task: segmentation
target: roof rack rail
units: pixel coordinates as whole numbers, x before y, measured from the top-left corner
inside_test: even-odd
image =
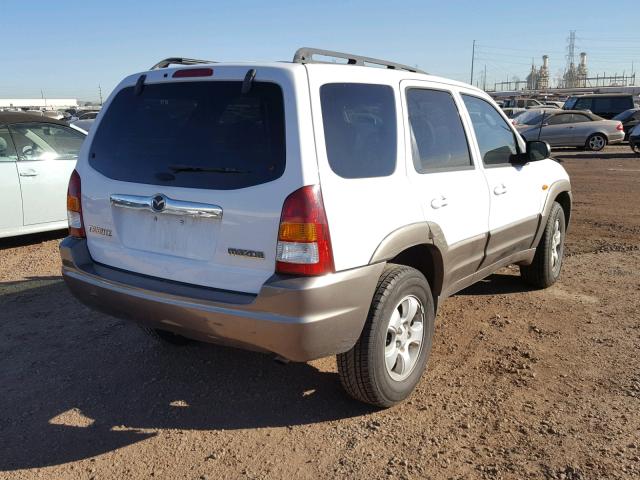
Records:
[[[154,70],[158,69],[165,68],[171,65],[190,65],[203,64],[216,63],[218,62],[207,60],[203,60],[187,58],[177,57],[171,57],[162,60],[151,67],[150,70]]]
[[[390,69],[403,70],[416,73],[427,73],[417,68],[384,60],[346,53],[306,47],[302,47],[297,50],[293,59],[293,63],[333,63],[328,61],[316,60],[313,59],[314,55],[318,55],[335,58],[346,59],[348,65],[355,65],[366,66],[370,64],[381,66]]]

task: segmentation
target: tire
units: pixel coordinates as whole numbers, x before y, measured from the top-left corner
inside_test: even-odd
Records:
[[[543,289],[553,285],[559,277],[562,268],[566,227],[564,211],[559,203],[554,202],[539,244],[536,249],[535,255],[532,264],[527,266],[521,265],[520,270],[521,276],[525,282],[537,288]]]
[[[380,407],[390,407],[406,399],[412,392],[421,378],[431,349],[435,316],[434,303],[430,287],[424,276],[415,268],[394,264],[388,264],[380,277],[361,336],[352,349],[337,356],[338,371],[342,385],[348,394],[357,400]]]
[[[179,346],[186,345],[192,342],[187,338],[169,331],[140,326],[141,330],[154,339],[159,342]]]
[[[640,156],[640,143],[634,143],[631,148],[635,154]]]
[[[592,151],[601,151],[607,144],[607,138],[603,134],[597,133],[589,136],[585,144],[585,149]]]

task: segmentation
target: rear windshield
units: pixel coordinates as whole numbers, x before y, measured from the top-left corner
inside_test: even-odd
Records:
[[[249,92],[242,95],[242,81],[216,81],[212,82],[188,82],[145,85],[140,95],[136,95],[133,87],[122,89],[106,111],[94,137],[89,162],[92,167],[109,178],[122,181],[193,188],[226,190],[243,188],[272,181],[280,177],[285,170],[285,133],[283,95],[279,85],[265,82],[254,82]]]

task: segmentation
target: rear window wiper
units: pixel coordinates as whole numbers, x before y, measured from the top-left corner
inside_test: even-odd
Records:
[[[188,172],[194,172],[217,173],[225,173],[246,174],[251,172],[247,170],[243,170],[231,167],[206,167],[183,165],[171,165],[168,167],[173,173]]]

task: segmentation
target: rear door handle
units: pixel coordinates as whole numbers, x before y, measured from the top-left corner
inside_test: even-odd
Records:
[[[431,200],[431,207],[434,209],[438,209],[444,207],[448,205],[448,200],[446,199],[448,198],[443,195],[439,196],[441,197],[437,197]]]
[[[38,175],[38,174],[35,170],[31,169],[27,169],[29,170],[21,171],[19,174],[19,176],[24,177],[33,177]]]
[[[507,191],[506,185],[502,184],[497,186],[493,189],[495,195],[501,195],[506,193]]]

